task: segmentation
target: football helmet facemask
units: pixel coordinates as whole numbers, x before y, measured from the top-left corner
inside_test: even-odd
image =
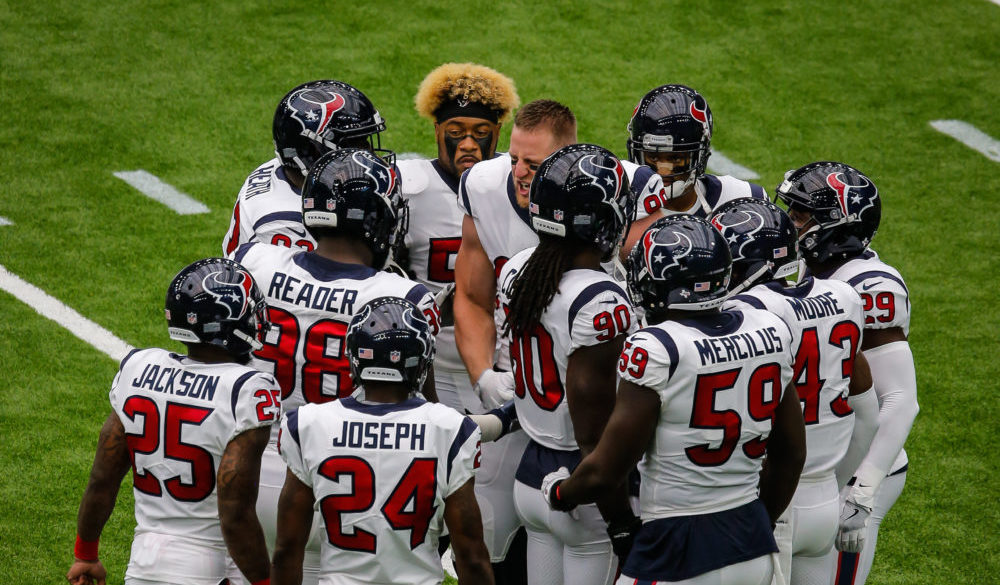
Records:
[[[317,240],[323,232],[357,236],[364,241],[373,254],[373,267],[380,270],[388,265],[394,251],[402,245],[408,226],[408,206],[400,196],[398,176],[395,167],[371,152],[359,149],[341,149],[324,154],[318,159],[306,179],[303,189],[303,224]]]
[[[414,391],[420,391],[434,357],[434,337],[428,324],[418,307],[406,299],[395,297],[382,297],[371,301],[362,306],[351,321],[347,333],[346,351],[350,364],[352,377],[359,386],[363,381],[403,382]]]
[[[787,278],[798,270],[798,247],[797,230],[786,212],[769,201],[750,198],[732,200],[717,210],[710,221],[721,233],[729,246],[733,261],[732,293],[737,293],[758,283]]]
[[[650,91],[638,102],[628,126],[627,148],[630,160],[636,164],[648,166],[663,177],[668,198],[680,197],[705,171],[711,151],[710,146],[713,129],[713,117],[706,100],[700,93],[684,85],[673,84],[661,86]]]
[[[297,171],[304,175],[320,156],[329,151],[344,147],[366,148],[378,154],[390,163],[394,162],[394,153],[381,148],[380,133],[386,129],[386,124],[373,104],[361,91],[346,83],[333,80],[320,80],[306,83],[295,88],[285,95],[276,109],[273,121],[273,136],[276,153],[283,166]]]
[[[729,247],[719,231],[704,219],[686,215],[678,215],[659,219],[648,229],[628,257],[627,264],[629,289],[635,303],[644,308],[651,323],[664,320],[667,310],[702,311],[718,308],[728,297],[727,287],[730,279],[732,263]]]
[[[628,178],[620,161],[608,150],[592,144],[576,144],[561,148],[544,160],[533,178],[529,192],[529,212],[532,227],[536,232],[564,238],[574,238],[584,243],[596,245],[603,252],[605,261],[617,256],[617,252],[635,216],[635,202],[631,194]]]
[[[197,261],[184,268],[175,276],[167,291],[165,309],[170,338],[187,343],[202,343],[216,345],[223,348],[236,357],[242,357],[262,347],[261,339],[270,327],[265,299],[249,272],[237,262],[222,258],[210,258]]]
[[[867,176],[851,166],[839,162],[819,161],[786,173],[783,181],[776,189],[775,196],[788,206],[789,211],[811,213],[811,219],[799,229],[799,242],[802,255],[809,263],[819,263],[850,258],[865,251],[878,230],[881,214],[881,203],[877,188]]]

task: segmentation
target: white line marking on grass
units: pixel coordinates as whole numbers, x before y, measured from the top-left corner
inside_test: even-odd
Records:
[[[87,319],[55,298],[10,272],[0,264],[0,287],[34,309],[39,314],[60,324],[74,335],[117,361],[121,360],[133,347],[97,324]]]
[[[14,225],[13,224],[13,222],[8,219],[4,217],[0,217],[0,226]]]
[[[1000,0],[989,0],[993,3],[999,6],[1000,6]]]
[[[169,207],[179,214],[183,215],[209,213],[210,209],[200,202],[181,192],[152,174],[140,169],[141,170],[113,172],[114,176],[123,180],[147,196]]]
[[[413,152],[405,152],[397,154],[396,159],[399,160],[418,160],[427,159],[428,157],[419,153]]]
[[[929,122],[932,127],[940,132],[952,137],[996,162],[1000,162],[1000,142],[968,123],[960,120],[934,120]]]
[[[761,178],[756,172],[746,167],[740,165],[731,160],[719,151],[713,150],[708,162],[708,167],[718,174],[729,175],[742,180],[753,180]]]

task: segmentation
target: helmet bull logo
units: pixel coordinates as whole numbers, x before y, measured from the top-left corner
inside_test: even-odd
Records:
[[[827,174],[826,183],[837,193],[840,206],[844,217],[849,216],[848,197],[849,191],[853,189],[861,189],[870,185],[869,181],[863,177],[860,177],[864,182],[858,185],[851,185],[846,183],[844,174],[840,172]],[[857,198],[856,203],[861,201]]]
[[[707,113],[706,109],[699,109],[697,106],[695,101],[691,101],[689,108],[690,115],[696,120],[705,126],[708,126],[708,120]]]
[[[642,243],[645,254],[645,262],[652,276],[659,280],[665,280],[667,270],[672,267],[681,265],[678,260],[687,256],[691,251],[693,247],[691,240],[686,235],[673,231],[674,241],[661,243],[655,241],[655,236],[661,231],[651,229],[644,234]],[[667,264],[663,262],[666,257],[671,261]]]
[[[300,91],[289,100],[289,107],[295,111],[292,115],[302,123],[304,128],[314,127],[313,132],[318,135],[322,134],[337,111],[341,110],[346,104],[345,98],[341,94],[320,90],[307,88]]]
[[[754,235],[764,227],[764,221],[761,215],[754,211],[733,211],[723,215],[712,217],[711,222],[715,228],[728,239],[733,238],[741,243],[738,250],[734,255],[734,259],[745,258],[742,251],[746,246],[754,241]],[[727,235],[727,229],[736,230]],[[732,221],[724,224],[724,219]]]
[[[597,160],[596,155],[589,155],[581,158],[578,163],[580,171],[585,175],[591,178],[591,184],[599,188],[604,193],[602,201],[609,202],[614,201],[618,195],[621,188],[624,169],[620,162],[616,161],[610,166],[603,165]]]
[[[214,298],[215,303],[226,308],[228,319],[236,319],[242,316],[247,310],[253,283],[251,276],[243,271],[236,271],[232,273],[236,279],[236,283],[227,281],[222,271],[217,271],[206,276],[202,283],[203,289]]]
[[[396,181],[396,177],[395,170],[384,163],[374,155],[366,151],[355,152],[351,157],[354,161],[365,169],[365,174],[371,178],[376,183],[378,195],[387,198],[394,188]]]

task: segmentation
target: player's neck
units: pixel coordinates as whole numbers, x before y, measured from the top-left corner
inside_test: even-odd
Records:
[[[603,253],[597,248],[592,246],[588,246],[576,254],[573,259],[571,265],[571,269],[584,269],[601,270],[601,260]]]
[[[366,266],[372,266],[374,258],[372,252],[364,242],[356,238],[348,236],[324,236],[318,240],[315,253],[327,259],[346,264],[358,264]]]
[[[237,359],[225,349],[215,345],[200,343],[202,344],[188,344],[188,355],[190,359],[204,363],[238,363]]]
[[[391,383],[373,382],[369,381],[364,385],[365,391],[365,400],[370,402],[394,404],[403,402],[408,399],[410,392],[410,388],[401,383]]]
[[[676,212],[687,212],[694,206],[697,200],[697,193],[694,182],[681,196],[667,200],[665,205],[666,209]]]

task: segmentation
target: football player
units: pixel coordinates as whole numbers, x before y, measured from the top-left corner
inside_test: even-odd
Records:
[[[269,316],[274,328],[255,355],[254,364],[263,371],[273,372],[281,387],[285,406],[290,409],[306,403],[322,403],[348,397],[354,390],[344,344],[349,322],[367,301],[384,296],[399,296],[416,304],[436,335],[439,321],[438,309],[430,292],[422,285],[383,270],[395,245],[402,239],[406,208],[401,200],[395,170],[381,158],[366,150],[341,148],[321,156],[312,167],[305,182],[301,204],[304,224],[318,244],[313,252],[260,243],[244,244],[233,254],[259,281],[269,303]],[[276,432],[264,456],[258,510],[270,545],[274,539],[278,497],[285,478],[285,468],[276,449]],[[315,583],[319,566],[319,528],[307,549],[306,567],[307,581]],[[432,383],[423,389],[429,399],[434,399]]]
[[[767,199],[766,191],[760,186],[728,176],[713,176],[705,172],[711,150],[710,145],[714,127],[712,113],[705,98],[695,90],[683,85],[671,84],[658,87],[648,92],[639,102],[628,125],[627,151],[631,162],[651,168],[662,177],[664,191],[657,193],[649,193],[638,202],[638,212],[652,215],[686,213],[707,219],[719,206],[733,199],[748,197]]]
[[[597,443],[615,401],[615,367],[625,336],[635,330],[636,319],[627,294],[601,267],[601,262],[615,257],[634,215],[634,205],[623,166],[613,154],[597,145],[579,144],[561,148],[542,162],[531,184],[529,212],[533,229],[538,233],[539,245],[516,254],[500,270],[499,305],[506,317],[503,334],[508,337],[515,382],[515,402],[519,424],[531,439],[517,468],[514,495],[515,507],[528,532],[528,583],[610,584],[615,576],[616,562],[604,518],[627,526],[638,521],[629,505],[624,485],[599,501],[601,506],[587,505],[572,516],[549,509],[539,490],[543,477],[561,467],[572,469]]]
[[[801,252],[810,272],[818,277],[841,280],[852,286],[861,296],[864,313],[864,336],[861,347],[870,367],[879,404],[878,429],[862,462],[853,473],[843,504],[837,548],[841,550],[836,569],[836,584],[864,584],[871,567],[880,523],[901,493],[905,482],[908,461],[903,446],[918,411],[915,368],[908,340],[910,305],[908,290],[899,272],[881,260],[869,246],[878,228],[881,215],[880,197],[872,180],[857,169],[839,162],[819,161],[788,172],[775,194],[788,207],[790,216],[798,229]]]
[[[480,456],[480,430],[471,420],[444,405],[429,403],[415,396],[426,378],[434,352],[434,337],[419,308],[403,298],[381,297],[362,305],[351,321],[347,335],[346,350],[354,383],[364,387],[364,399],[350,397],[324,404],[306,404],[290,412],[281,424],[281,454],[289,469],[281,495],[278,538],[274,555],[272,576],[274,585],[300,583],[302,562],[316,506],[324,521],[321,572],[323,583],[386,584],[394,583],[437,584],[444,578],[437,543],[446,523],[455,555],[455,566],[459,582],[493,584],[474,491],[475,475]]]
[[[564,468],[546,475],[540,489],[554,510],[569,511],[600,496],[623,482],[639,459],[641,525],[630,546],[628,530],[619,535],[621,549],[632,547],[617,583],[656,582],[760,584],[771,580],[776,547],[771,528],[792,497],[805,456],[804,425],[792,379],[791,333],[780,317],[758,309],[723,311],[732,262],[727,242],[706,220],[685,215],[660,220],[646,232],[629,256],[629,284],[652,325],[627,337],[618,365],[619,385],[614,409],[596,448],[571,474]]]
[[[261,457],[272,427],[281,417],[281,391],[274,377],[248,367],[251,350],[261,347],[260,336],[269,327],[263,295],[248,272],[232,260],[213,258],[197,261],[178,272],[167,290],[165,309],[170,338],[186,343],[187,356],[156,348],[134,350],[123,359],[109,394],[113,411],[104,423],[88,484],[79,508],[74,562],[66,577],[73,584],[105,583],[107,573],[98,557],[98,538],[114,507],[121,483],[130,468],[133,475],[136,528],[124,583],[155,583],[215,585],[241,573],[252,583],[266,582],[269,572],[264,536],[254,508]]]
[[[798,270],[798,231],[786,213],[769,201],[746,198],[725,203],[710,219],[728,243],[734,260],[730,291],[744,291],[726,302],[723,308],[764,309],[782,317],[791,329],[795,359],[793,380],[802,407],[806,431],[807,457],[793,500],[778,522],[775,531],[781,569],[776,585],[787,583],[799,585],[827,583],[832,569],[828,564],[837,534],[840,506],[836,470],[849,450],[854,453],[867,451],[877,425],[878,407],[867,362],[860,351],[864,323],[861,297],[848,283],[808,276],[789,286],[785,279]],[[852,471],[860,461],[854,459]]]
[[[273,118],[273,135],[276,157],[260,166],[248,176],[237,197],[230,226],[222,244],[224,255],[230,255],[241,245],[253,241],[307,250],[315,249],[315,241],[302,224],[301,191],[308,170],[322,154],[338,148],[355,147],[374,151],[391,163],[395,155],[381,148],[381,132],[385,130],[386,124],[370,100],[359,90],[344,82],[332,80],[319,80],[302,84],[293,89],[280,101]]]

